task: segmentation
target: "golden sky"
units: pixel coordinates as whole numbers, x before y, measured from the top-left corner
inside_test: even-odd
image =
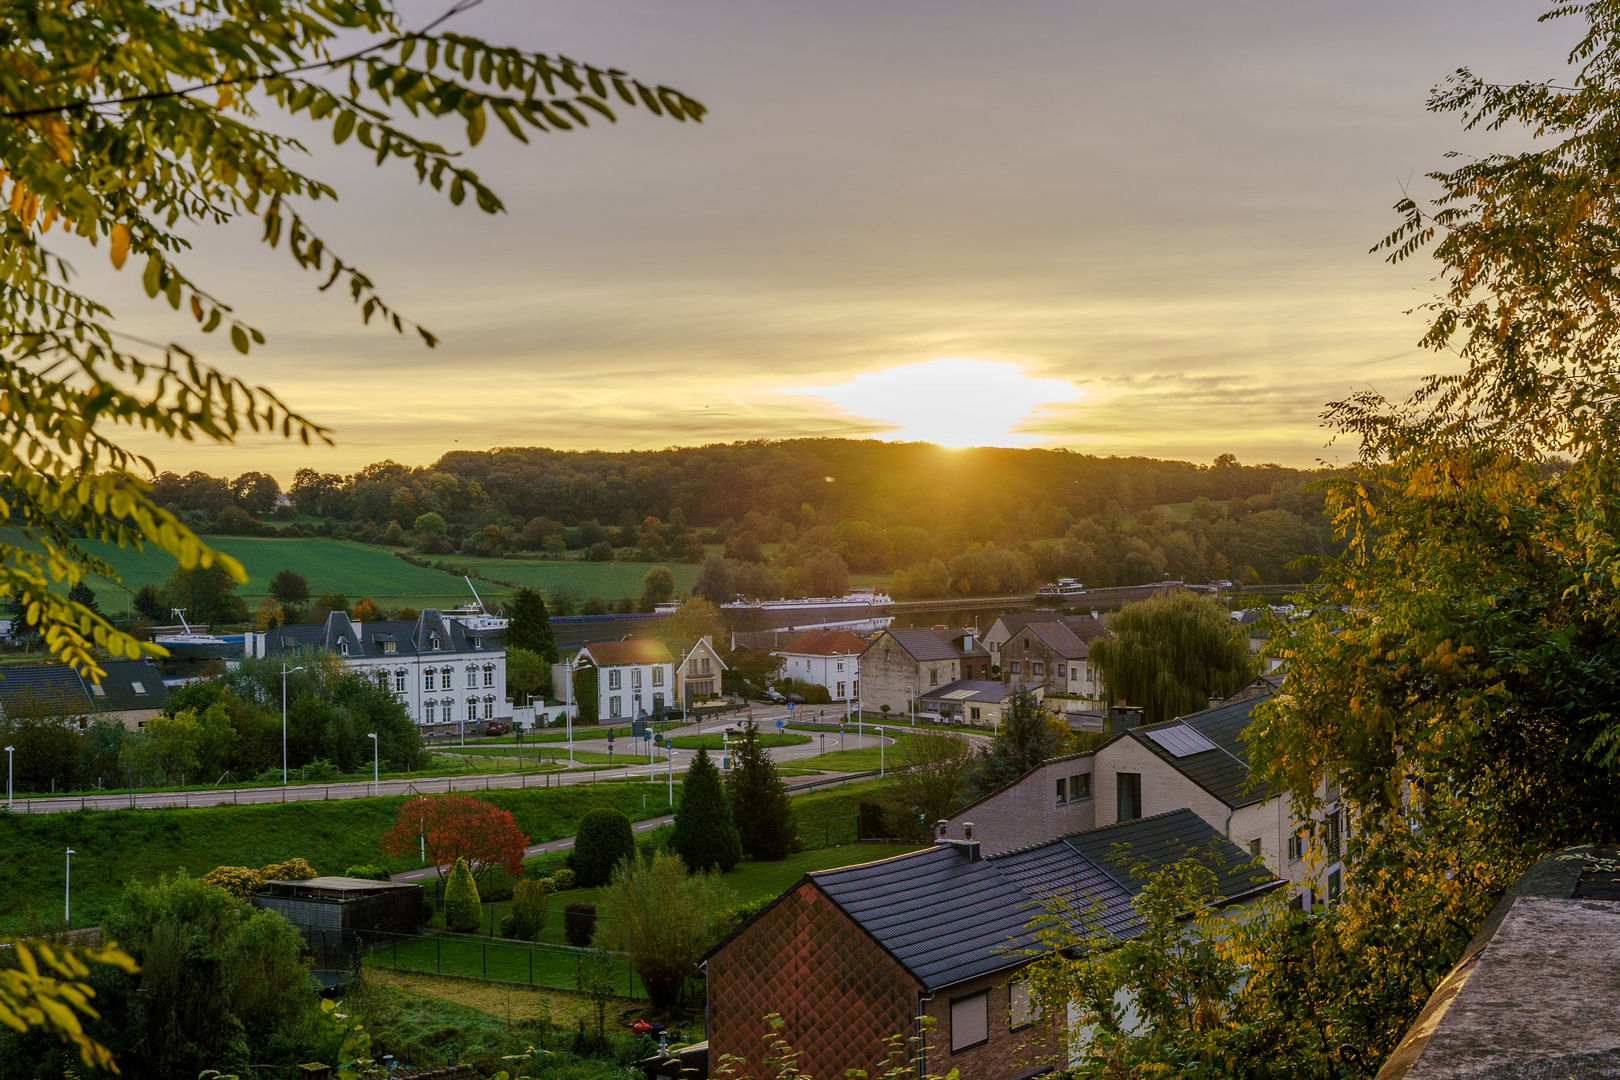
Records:
[[[1058,445],[1095,453],[1308,464],[1345,455],[1317,425],[1323,403],[1370,386],[1397,396],[1447,360],[1415,350],[1430,270],[1420,262],[1391,268],[1366,251],[1395,222],[1389,206],[1449,149],[1479,145],[1423,109],[1428,87],[1464,63],[1501,80],[1557,75],[1575,26],[1535,26],[1536,5],[1516,0],[1131,0],[884,0],[694,0],[679,4],[610,0],[486,0],[454,29],[607,65],[680,87],[713,110],[700,127],[626,113],[618,124],[516,144],[494,129],[468,160],[504,197],[509,212],[492,218],[418,188],[408,169],[333,150],[317,131],[308,168],[337,185],[342,201],[309,209],[330,247],[369,271],[383,296],[444,338],[438,350],[360,323],[356,310],[256,242],[252,224],[201,237],[188,267],[269,335],[269,347],[243,363],[222,339],[197,339],[90,252],[76,259],[131,332],[180,340],[333,428],[334,449],[249,439],[228,447],[127,442],[170,470],[346,472],[383,457],[423,465],[448,450],[513,445],[616,449],[811,435],[937,439],[951,444]]]

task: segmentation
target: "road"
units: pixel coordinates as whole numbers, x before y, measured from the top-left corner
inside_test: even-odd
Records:
[[[415,795],[574,785],[610,778],[650,776],[653,780],[668,780],[672,765],[661,758],[649,766],[646,758],[633,752],[638,746],[645,755],[644,741],[615,740],[615,754],[627,755],[622,766],[543,772],[514,772],[383,780],[374,786],[370,781],[347,781],[338,783],[96,795],[16,797],[12,803],[13,812],[36,814],[93,810],[244,805],[333,800],[380,796]],[[852,724],[846,734],[813,735],[808,743],[769,750],[772,760],[785,764],[820,755],[824,744],[828,752],[841,748],[834,740],[842,739],[842,749],[876,745],[875,725],[863,724],[860,731]],[[665,735],[675,736],[721,732],[746,718],[739,716],[727,723],[711,720],[670,729]],[[751,712],[763,732],[776,731],[776,721],[794,716],[780,707],[758,707]],[[576,739],[575,749],[607,753],[608,741],[604,738]],[[673,773],[683,773],[694,752],[676,749]],[[525,750],[540,746],[549,750],[567,747],[565,743],[528,743]],[[797,719],[813,719],[812,709],[799,710]],[[435,747],[440,752],[454,753],[460,747]],[[835,719],[837,710],[820,710]],[[896,731],[901,725],[889,724],[884,727]],[[884,742],[892,746],[893,738],[885,735]]]

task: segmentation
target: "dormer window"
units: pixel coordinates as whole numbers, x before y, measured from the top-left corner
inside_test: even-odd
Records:
[[[481,638],[477,637],[472,637],[472,645],[474,649],[481,649],[482,647]]]
[[[397,643],[392,640],[385,640],[382,644],[384,654],[392,654],[396,652]]]
[[[440,637],[436,634],[430,635],[430,648],[435,651],[440,650]]]
[[[146,691],[142,682],[136,681],[132,681],[131,686],[134,693],[138,695],[144,695]]]
[[[350,653],[349,642],[344,640],[340,642],[340,656],[347,657]]]

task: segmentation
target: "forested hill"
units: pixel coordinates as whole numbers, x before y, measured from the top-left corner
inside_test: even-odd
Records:
[[[722,544],[738,564],[769,565],[789,593],[837,583],[800,570],[812,557],[830,552],[855,573],[897,574],[895,587],[912,595],[1022,588],[1062,574],[1100,585],[1150,580],[1166,574],[1192,580],[1246,576],[1268,582],[1295,579],[1284,564],[1322,550],[1326,532],[1307,472],[1274,465],[1247,466],[1226,455],[1209,465],[1141,458],[1103,458],[1060,450],[984,449],[950,450],[922,443],[807,439],[631,452],[567,452],[534,447],[454,452],[421,469],[381,461],[349,477],[300,469],[289,492],[294,506],[274,512],[275,481],[256,472],[229,480],[164,473],[155,484],[159,500],[187,513],[206,532],[268,531],[280,516],[291,528],[417,548],[427,554],[535,552],[668,561],[701,561],[704,544]]]

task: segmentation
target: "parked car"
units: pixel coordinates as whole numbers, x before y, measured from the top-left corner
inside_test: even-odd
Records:
[[[777,703],[783,703],[786,699],[783,694],[773,688],[767,688],[763,693],[763,697],[768,700]]]
[[[503,720],[491,720],[486,723],[485,728],[485,733],[492,736],[508,734],[511,730],[511,725],[509,721]]]

